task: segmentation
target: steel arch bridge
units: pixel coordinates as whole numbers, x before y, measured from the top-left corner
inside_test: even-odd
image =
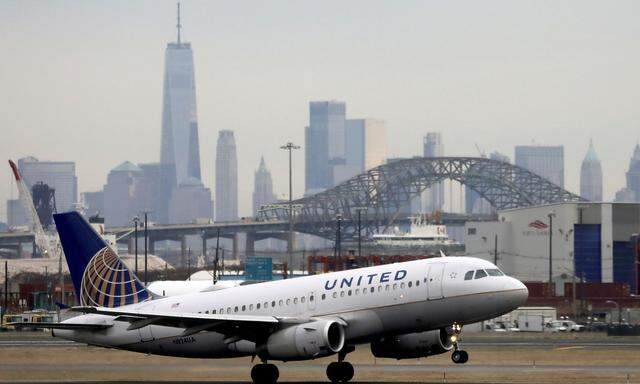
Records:
[[[357,215],[360,208],[363,234],[370,234],[391,226],[399,216],[401,207],[406,206],[410,199],[434,184],[447,179],[456,181],[475,191],[484,198],[497,210],[560,202],[583,201],[581,197],[569,192],[538,175],[521,167],[509,163],[485,158],[463,157],[417,157],[396,161],[373,168],[323,192],[293,201],[295,227],[296,231],[314,234],[328,238],[335,237],[337,216],[341,215],[344,224],[343,231],[347,237],[357,232]],[[259,220],[288,220],[289,214],[288,203],[264,207],[259,216]]]

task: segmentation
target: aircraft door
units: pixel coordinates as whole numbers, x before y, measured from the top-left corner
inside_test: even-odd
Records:
[[[445,264],[443,263],[433,263],[435,264],[430,264],[427,279],[427,286],[428,296],[427,296],[429,300],[434,300],[443,298],[443,287],[442,287]]]

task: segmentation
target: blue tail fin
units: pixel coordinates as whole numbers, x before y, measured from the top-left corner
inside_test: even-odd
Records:
[[[88,306],[117,307],[151,299],[152,295],[118,257],[104,240],[78,212],[73,211],[54,215],[54,219],[71,275],[76,294],[79,299],[80,305]]]

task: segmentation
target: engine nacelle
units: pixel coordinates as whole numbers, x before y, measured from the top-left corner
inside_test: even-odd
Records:
[[[297,325],[291,326],[271,334],[266,342],[258,348],[258,355],[264,359],[272,359],[285,361],[298,360],[327,356],[338,352],[343,348],[345,340],[345,332],[343,327],[339,322],[332,320],[319,320]]]
[[[403,359],[425,357],[445,353],[453,348],[453,344],[448,333],[445,329],[383,337],[371,343],[371,349],[373,356],[381,358],[388,358]]]

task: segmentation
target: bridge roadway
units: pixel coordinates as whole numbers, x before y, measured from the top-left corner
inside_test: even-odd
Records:
[[[248,253],[253,253],[255,242],[269,238],[274,238],[288,241],[288,222],[281,220],[257,221],[251,219],[234,222],[196,223],[163,225],[157,224],[148,226],[149,249],[150,253],[155,253],[155,242],[168,240],[180,242],[182,251],[186,253],[186,236],[201,236],[206,257],[207,240],[214,239],[218,236],[233,240],[234,256],[238,248],[238,233],[246,233],[245,248]],[[33,243],[35,237],[29,232],[9,232],[0,234],[0,248],[16,249],[19,253],[23,243]],[[442,217],[442,222],[447,225],[459,226],[470,220],[490,220],[496,217],[492,215],[471,215],[444,213]],[[134,227],[113,227],[106,230],[107,234],[115,234],[118,243],[128,244],[130,254],[133,253],[134,241]],[[317,223],[296,222],[294,228],[296,232],[313,234],[317,234]],[[363,228],[377,226],[381,223],[362,217],[363,236],[367,233]],[[326,232],[334,233],[337,225],[335,220],[326,224]],[[343,241],[355,240],[354,233],[343,233]],[[410,220],[406,217],[395,219],[394,224],[407,224]],[[140,239],[143,235],[143,231],[140,227],[138,234]],[[346,220],[342,220],[343,225],[349,224],[354,225]]]

